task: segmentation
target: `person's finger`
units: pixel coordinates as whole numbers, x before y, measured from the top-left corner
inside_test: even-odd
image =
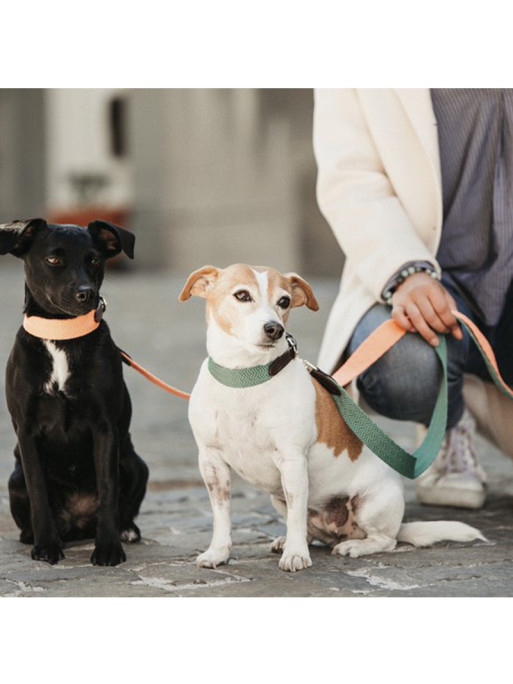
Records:
[[[456,320],[456,324],[452,330],[452,333],[457,339],[462,340],[463,338],[463,333],[461,325],[457,318]],[[455,310],[456,311],[458,310],[458,306],[456,302],[452,296],[446,291],[446,298],[448,302],[448,305],[451,311]]]
[[[439,333],[447,333],[450,331],[450,327],[445,324],[432,304],[430,299],[426,296],[420,294],[413,297],[412,301],[418,308],[424,320],[429,326],[430,328]]]
[[[408,332],[414,332],[415,329],[406,315],[403,307],[399,305],[394,305],[391,313],[392,317],[395,321],[400,327]]]
[[[455,338],[462,339],[463,335],[458,321],[450,311],[457,309],[457,305],[451,295],[442,286],[430,293],[430,300],[437,314],[441,320],[447,327],[447,331],[451,332]]]
[[[405,312],[411,322],[417,331],[427,342],[433,346],[438,346],[439,341],[437,336],[429,326],[424,319],[416,304],[411,302],[405,306]]]

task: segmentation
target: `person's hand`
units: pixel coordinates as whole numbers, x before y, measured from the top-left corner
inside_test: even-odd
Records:
[[[450,311],[458,308],[451,295],[441,284],[426,273],[417,273],[411,275],[397,288],[392,297],[392,317],[400,327],[409,332],[418,332],[431,346],[437,346],[439,342],[436,333],[450,333],[457,339],[462,339],[463,335],[457,320]]]

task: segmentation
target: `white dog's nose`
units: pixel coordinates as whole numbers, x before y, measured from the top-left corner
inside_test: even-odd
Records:
[[[266,334],[269,339],[274,341],[280,339],[284,332],[284,327],[279,323],[274,321],[270,321],[263,325]]]

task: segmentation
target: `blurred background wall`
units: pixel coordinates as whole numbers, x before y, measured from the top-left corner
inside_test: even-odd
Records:
[[[317,207],[315,196],[316,167],[312,147],[313,92],[307,89],[0,89],[0,222],[41,215],[57,222],[85,223],[99,216],[130,228],[137,234],[136,259],[139,268],[169,268],[183,274],[208,262],[222,267],[239,260],[319,276],[338,276],[343,256]]]

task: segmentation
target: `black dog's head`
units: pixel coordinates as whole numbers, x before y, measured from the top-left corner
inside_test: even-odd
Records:
[[[105,261],[123,252],[133,259],[135,236],[128,231],[103,220],[92,221],[86,228],[75,225],[47,224],[44,219],[37,218],[26,221],[16,221],[0,225],[0,254],[10,253],[24,260],[27,294],[25,306],[27,313],[36,314],[40,310],[44,313],[61,316],[76,316],[84,314],[98,307],[100,288],[103,280]]]

